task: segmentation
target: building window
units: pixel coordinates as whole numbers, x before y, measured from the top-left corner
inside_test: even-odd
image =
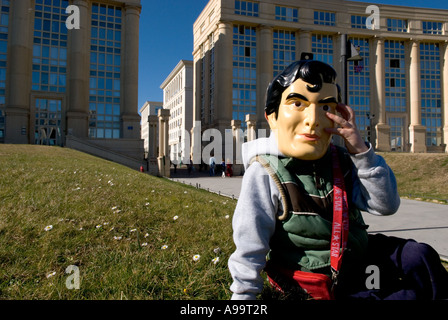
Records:
[[[273,35],[273,63],[274,77],[281,72],[290,64],[296,60],[296,39],[295,32],[291,31],[279,30],[274,30]]]
[[[403,19],[394,19],[388,18],[387,21],[387,31],[396,32],[408,32],[408,21]]]
[[[335,26],[336,24],[336,14],[332,12],[318,11],[314,11],[314,24],[319,25],[331,26]]]
[[[201,44],[201,70],[200,74],[201,82],[201,92],[200,90],[201,98],[201,120],[204,124],[207,117],[206,116],[206,111],[205,90],[205,70],[206,66],[205,57],[205,44]]]
[[[34,23],[32,78],[32,90],[56,93],[65,93],[67,84],[67,37],[68,31],[65,23],[68,16],[65,12],[66,8],[69,4],[67,0],[57,1],[52,1],[36,0],[35,4]]]
[[[427,21],[423,21],[422,24],[423,34],[427,34],[442,35],[443,31],[443,23],[441,22]]]
[[[243,25],[234,25],[233,40],[233,90],[232,94],[233,100],[233,120],[242,120],[242,127],[245,127],[245,114],[256,114],[256,81],[257,42],[256,29],[257,28]]]
[[[333,38],[331,35],[313,34],[312,37],[312,52],[314,55],[314,59],[321,61],[333,66]]]
[[[58,146],[62,145],[62,134],[61,130],[62,112],[62,105],[61,100],[44,99],[36,98],[35,101],[35,144],[43,145]]]
[[[6,84],[7,54],[8,46],[8,33],[10,1],[0,0],[0,61],[0,105],[5,104],[5,100],[6,94],[5,90]],[[0,130],[4,130],[3,129],[2,125],[0,121]]]
[[[93,3],[92,8],[91,37],[90,68],[89,114],[89,138],[99,138],[116,139],[120,138],[121,70],[122,26],[122,8],[111,5]]]
[[[351,27],[353,28],[362,29],[366,29],[366,21],[367,17],[365,16],[356,15],[352,15],[351,18]]]
[[[3,142],[5,131],[5,110],[4,110],[6,95],[6,73],[7,67],[8,33],[9,20],[10,0],[0,0],[0,141]]]
[[[235,0],[235,14],[246,16],[250,16],[257,17],[259,16],[259,4],[255,2]]]
[[[390,64],[390,68],[400,68],[400,59],[391,59],[389,60]]]
[[[440,64],[440,53],[439,44],[435,43],[421,43],[420,46],[421,82],[421,101],[422,123],[426,128],[426,142],[427,146],[436,146],[441,144],[441,136],[437,134],[437,130],[442,127],[441,77]]]
[[[386,99],[385,103],[387,112],[406,112],[407,106],[406,93],[407,95],[405,59],[405,50],[404,43],[400,41],[386,40],[385,43],[385,57],[386,61],[385,80],[385,91]]]
[[[0,106],[0,141],[4,142],[3,141],[5,133],[5,110],[4,112],[3,107]]]
[[[281,6],[276,6],[275,9],[275,19],[278,20],[292,22],[298,22],[298,10],[297,8],[293,8]]]
[[[391,147],[392,151],[402,151],[403,149],[403,132],[405,124],[404,122],[404,118],[402,117],[389,117],[388,119],[388,123],[390,127],[390,139]]]
[[[348,104],[356,111],[356,120],[357,126],[364,140],[370,141],[370,130],[371,126],[370,119],[375,115],[371,113],[370,92],[370,59],[369,40],[365,38],[350,38],[351,43],[359,50],[359,53],[363,60],[358,62],[348,61]]]
[[[212,122],[215,116],[215,106],[214,102],[215,88],[215,51],[214,36],[213,33],[210,37],[210,72],[209,77],[210,75],[209,83],[210,81],[210,106],[209,123],[213,123]]]

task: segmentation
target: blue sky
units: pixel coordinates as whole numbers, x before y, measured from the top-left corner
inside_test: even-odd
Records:
[[[209,0],[142,0],[142,11],[140,21],[139,79],[139,109],[147,101],[163,101],[160,86],[172,70],[181,59],[192,60],[193,42],[193,24]],[[448,0],[376,0],[371,1],[360,1],[379,5],[384,4],[401,5],[419,7],[448,9]]]

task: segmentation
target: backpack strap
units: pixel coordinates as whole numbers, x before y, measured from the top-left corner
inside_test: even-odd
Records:
[[[254,162],[259,162],[263,166],[275,183],[280,193],[282,200],[283,210],[283,214],[277,218],[281,221],[285,220],[287,218],[290,211],[290,205],[289,196],[282,183],[283,181],[280,180],[278,166],[280,166],[284,168],[281,162],[278,157],[269,155],[259,155],[251,159],[250,164]],[[284,174],[287,170],[282,170],[284,173],[282,176],[283,177],[293,179],[288,173]]]

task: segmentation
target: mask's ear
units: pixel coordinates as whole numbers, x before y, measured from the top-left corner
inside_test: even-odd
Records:
[[[269,125],[272,130],[277,129],[277,120],[276,113],[274,112],[268,115],[265,112],[265,117],[269,124]]]

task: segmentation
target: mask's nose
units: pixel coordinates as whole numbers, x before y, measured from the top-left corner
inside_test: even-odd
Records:
[[[311,104],[304,110],[305,116],[304,123],[306,127],[309,127],[310,129],[314,129],[319,126],[318,112],[317,107],[315,104]]]

